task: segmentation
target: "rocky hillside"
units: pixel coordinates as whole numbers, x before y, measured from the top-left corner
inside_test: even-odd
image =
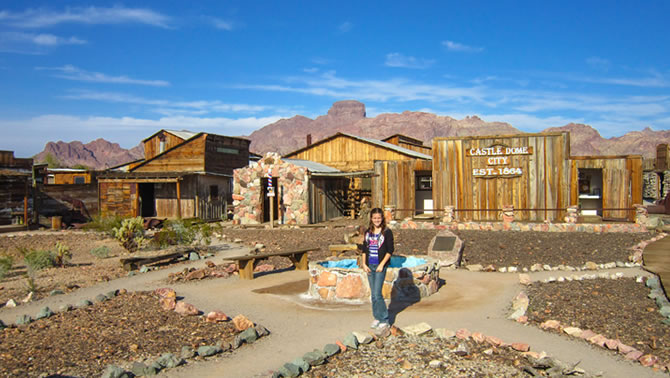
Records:
[[[426,145],[430,145],[430,140],[435,137],[444,137],[478,135],[513,134],[522,132],[505,122],[486,122],[474,115],[458,120],[450,117],[421,112],[410,112],[381,114],[373,118],[367,118],[364,104],[352,100],[335,102],[327,114],[313,120],[302,116],[281,120],[257,130],[250,135],[252,151],[259,153],[270,151],[276,151],[282,154],[293,151],[306,145],[306,135],[311,134],[313,143],[339,131],[352,134],[380,139],[396,134],[402,134],[422,140]],[[622,136],[607,139],[602,137],[599,132],[590,126],[581,124],[570,124],[546,129],[542,132],[569,131],[571,140],[571,155],[612,155],[639,154],[649,158],[655,157],[657,143],[670,143],[670,130],[654,131],[648,128],[642,131],[630,132]]]
[[[478,135],[500,135],[521,133],[522,132],[505,122],[486,122],[476,116],[470,116],[460,120],[449,117],[422,112],[410,112],[381,114],[373,118],[366,117],[365,105],[359,101],[349,100],[335,102],[327,114],[312,119],[299,115],[267,125],[248,136],[251,141],[251,152],[262,153],[270,151],[284,154],[306,146],[306,136],[311,133],[312,143],[339,132],[380,139],[396,134],[402,134],[422,140],[429,146],[432,138],[439,137]],[[639,154],[649,158],[655,157],[656,145],[660,143],[670,143],[670,130],[654,131],[648,128],[644,130],[630,132],[622,136],[607,139],[602,137],[597,130],[588,125],[572,123],[564,126],[546,129],[542,132],[569,131],[571,140],[571,155],[612,155]],[[97,169],[101,169],[135,160],[143,157],[142,145],[129,150],[121,148],[118,144],[109,142],[102,138],[86,144],[77,141],[69,143],[60,142],[49,142],[41,153],[35,156],[36,162],[45,162],[48,154],[62,166],[68,167],[83,165]]]
[[[81,141],[75,141],[67,143],[62,141],[47,143],[44,150],[38,154],[34,156],[35,163],[54,163],[61,167],[85,166],[94,169],[103,169],[136,160],[144,157],[144,152],[141,144],[129,150],[123,148],[117,143],[112,143],[100,138],[84,145]]]
[[[446,116],[438,116],[430,113],[406,111],[400,114],[394,113],[382,114],[372,118],[367,118],[364,104],[357,101],[350,100],[335,102],[326,115],[320,116],[313,120],[299,115],[289,119],[283,119],[257,130],[250,135],[252,151],[262,153],[269,151],[274,151],[284,154],[305,146],[307,134],[311,134],[314,142],[339,132],[380,139],[396,134],[402,134],[422,140],[428,145],[433,137],[440,136],[480,135],[495,134],[510,134],[519,133],[519,130],[506,123],[498,122],[486,122],[475,116],[459,120]]]

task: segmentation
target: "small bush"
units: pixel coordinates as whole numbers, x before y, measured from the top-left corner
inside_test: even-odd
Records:
[[[134,252],[143,247],[147,240],[144,237],[144,223],[142,217],[136,217],[134,218],[127,218],[122,220],[120,227],[113,229],[114,236],[121,244],[124,248],[130,252]]]
[[[89,230],[93,230],[105,233],[111,237],[114,237],[114,228],[120,228],[124,219],[123,217],[118,216],[114,215],[114,216],[103,217],[95,216],[92,221],[86,224],[84,228]]]
[[[52,252],[47,250],[28,250],[23,248],[19,250],[23,256],[25,264],[28,270],[35,271],[54,266],[55,262],[54,256]]]
[[[55,248],[55,253],[53,254],[54,260],[55,265],[62,267],[72,258],[72,255],[69,248],[65,245],[60,242],[57,242]]]
[[[106,246],[100,246],[95,248],[90,251],[91,255],[92,255],[100,259],[105,259],[109,257],[110,257],[111,250]]]
[[[172,245],[211,244],[212,228],[208,223],[201,223],[197,221],[189,220],[169,220],[164,223],[163,228],[155,234],[152,243],[157,246],[163,248]]]
[[[6,275],[11,269],[13,265],[13,258],[10,256],[0,256],[0,279],[3,279]]]
[[[38,290],[38,286],[33,273],[29,271],[26,275],[25,280],[26,278],[24,285],[28,293],[35,292],[39,291]]]

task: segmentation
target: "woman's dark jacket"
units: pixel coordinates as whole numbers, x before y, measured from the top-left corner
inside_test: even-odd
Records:
[[[378,254],[379,262],[383,261],[386,254],[392,254],[394,251],[394,240],[392,231],[388,228],[385,228],[380,238],[380,244]],[[366,265],[368,264],[369,252],[369,236],[372,232],[367,231],[364,238],[363,249],[365,260]]]

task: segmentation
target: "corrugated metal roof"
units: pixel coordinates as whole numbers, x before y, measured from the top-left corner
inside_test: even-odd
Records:
[[[166,132],[168,132],[185,140],[187,140],[198,134],[198,133],[185,130],[178,131],[176,130],[169,130],[165,129]]]
[[[281,158],[286,162],[302,167],[307,168],[310,172],[319,173],[333,173],[340,172],[338,169],[319,163],[307,160],[297,159]]]
[[[377,145],[381,147],[387,148],[403,154],[427,160],[432,160],[432,156],[404,148],[390,143],[384,142],[380,140],[358,136],[350,134],[344,133],[340,133],[340,134],[356,139]]]

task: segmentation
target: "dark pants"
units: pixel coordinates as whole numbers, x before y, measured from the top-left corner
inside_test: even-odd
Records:
[[[370,264],[369,267],[372,271],[367,274],[371,293],[371,297],[373,317],[377,320],[383,323],[388,323],[389,319],[387,306],[382,295],[382,289],[387,269],[386,265],[380,273],[376,271],[378,264]]]

